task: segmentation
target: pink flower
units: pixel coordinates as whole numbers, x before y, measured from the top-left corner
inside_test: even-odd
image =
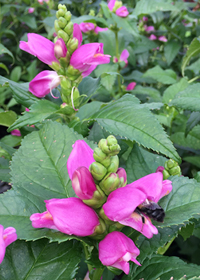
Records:
[[[92,198],[95,191],[97,190],[96,187],[94,180],[91,174],[87,168],[83,166],[78,168],[74,171],[72,178],[72,186],[76,194],[79,198],[83,200],[87,200]]]
[[[93,23],[87,22],[83,22],[79,24],[79,26],[82,32],[86,33],[91,31],[95,29],[95,25]]]
[[[137,248],[132,240],[122,233],[117,231],[116,231],[109,233],[99,244],[99,258],[103,265],[108,266],[110,266],[123,270],[125,274],[129,274],[129,265],[128,261],[130,260],[137,264],[137,265],[141,265],[140,264],[136,259],[140,252],[138,248]]]
[[[4,228],[1,224],[0,226],[0,264],[1,264],[3,260],[5,255],[6,247],[10,245],[13,242],[17,240],[17,236],[15,228],[11,227],[9,227],[5,229]]]
[[[11,135],[20,137],[21,135],[21,134],[20,130],[16,129],[15,129],[11,131]]]
[[[113,221],[117,221],[122,224],[132,227],[137,230],[144,234],[147,238],[151,238],[155,234],[157,233],[157,229],[151,223],[150,219],[144,215],[145,219],[145,224],[143,224],[142,218],[135,214],[134,211],[137,213],[136,208],[143,203],[147,199],[153,202],[157,203],[161,198],[169,193],[172,189],[171,181],[167,180],[163,181],[163,176],[161,172],[156,172],[143,177],[122,188],[120,188],[112,192],[108,197],[107,202],[103,206],[104,211],[106,215],[109,219]]]
[[[28,9],[28,13],[33,13],[35,9],[36,8],[31,7],[29,8]]]
[[[145,26],[145,30],[148,34],[149,33],[155,30],[154,26],[146,26],[145,24],[144,28]]]
[[[42,36],[34,33],[28,33],[28,42],[20,41],[20,46],[19,44],[20,49],[21,49],[37,57],[38,59],[47,64],[50,65],[53,63],[51,62],[55,62],[59,63],[59,62],[55,56],[54,51],[54,43]]]
[[[62,57],[66,57],[67,52],[67,48],[63,39],[61,38],[60,38],[55,42],[54,47],[54,53],[56,58],[59,59]]]
[[[120,17],[126,17],[130,14],[129,13],[126,7],[124,6],[121,7],[116,10],[116,15]]]
[[[95,31],[94,29],[94,33],[98,34],[99,32],[103,32],[109,30],[108,28],[103,28],[96,26]]]
[[[128,84],[126,88],[126,90],[133,90],[135,88],[136,84],[136,82],[132,82]]]
[[[54,71],[45,70],[45,71],[40,72],[29,84],[29,91],[36,96],[40,98],[44,97],[45,96],[49,93],[50,93],[53,88],[57,87],[60,83],[60,79],[57,73]]]
[[[78,48],[79,48],[82,42],[82,33],[80,28],[78,24],[76,22],[73,26],[73,38],[77,39],[78,41]]]
[[[162,36],[158,37],[158,40],[163,42],[167,42],[168,41],[166,37],[165,36]]]
[[[83,140],[78,140],[72,145],[73,149],[67,161],[67,168],[69,176],[69,177],[72,181],[72,178],[74,171],[78,169],[80,167],[86,167],[89,171],[89,165],[90,167],[91,163],[95,161],[93,157],[93,151],[87,143]]]
[[[157,37],[153,34],[152,33],[149,37],[149,40],[157,40]]]
[[[89,75],[98,65],[108,63],[110,62],[110,55],[104,55],[103,50],[103,43],[90,43],[81,46],[73,52],[72,57],[71,55],[70,63],[74,68],[79,70],[82,74],[83,78]]]
[[[142,18],[143,22],[149,21],[148,20],[148,18],[144,16],[143,15],[143,20]]]
[[[29,108],[25,108],[25,111],[29,112],[31,110]]]
[[[110,0],[108,4],[108,7],[110,11],[112,11],[115,5],[116,0]]]
[[[128,62],[127,58],[129,57],[129,53],[128,50],[124,49],[121,54],[120,57],[120,61],[124,61],[126,64],[127,67]]]
[[[86,205],[78,198],[72,197],[64,199],[52,199],[45,201],[46,205],[47,211],[43,213],[36,213],[31,215],[30,219],[32,222],[32,226],[36,228],[42,228],[44,227],[52,229],[56,229],[64,233],[69,235],[86,236],[90,235],[94,233],[95,229],[100,223],[97,215],[95,211],[90,207]]]
[[[166,169],[162,166],[158,166],[158,169],[157,167],[156,172],[161,172],[161,173]]]

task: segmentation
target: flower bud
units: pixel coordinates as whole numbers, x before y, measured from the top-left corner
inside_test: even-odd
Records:
[[[67,48],[70,54],[72,54],[78,47],[79,42],[78,41],[76,38],[72,38],[68,41]]]
[[[58,20],[58,24],[60,28],[65,28],[65,27],[67,24],[67,20],[63,17],[59,17]]]
[[[67,77],[63,77],[62,76],[61,81],[60,85],[61,83],[61,88],[66,89],[71,89],[71,82]]]
[[[179,166],[175,166],[177,167],[173,167],[173,168],[169,170],[170,175],[175,176],[176,175],[180,176],[181,174],[181,170]]]
[[[119,176],[115,173],[109,173],[100,183],[99,185],[106,195],[108,195],[113,191],[117,189],[120,185],[120,181]]]
[[[94,179],[99,180],[97,181],[101,181],[103,179],[107,172],[107,169],[101,164],[97,162],[93,162],[90,166],[89,169]]]
[[[89,236],[91,237],[98,240],[102,239],[105,235],[106,233],[106,226],[104,222],[100,217],[99,220],[100,224],[96,226],[93,234]]]
[[[119,231],[125,226],[117,222],[113,223],[115,224],[110,225],[108,231],[110,232],[108,233],[115,231]]]
[[[55,30],[57,33],[60,29],[61,31],[61,29],[58,23],[58,20],[55,20],[54,25]]]
[[[61,67],[59,63],[53,61],[51,67],[52,69],[56,71],[56,72],[60,70]]]
[[[62,17],[64,17],[66,10],[62,8],[60,9],[56,12],[56,16],[57,18]]]
[[[127,176],[126,172],[124,168],[118,168],[117,172],[116,172],[119,177],[120,182],[120,186],[118,187],[122,187],[126,186],[127,182]]]
[[[113,156],[109,159],[111,159],[111,163],[109,167],[107,168],[107,172],[111,173],[115,173],[118,169],[119,165],[119,159],[117,155]]]
[[[69,39],[69,37],[67,33],[62,30],[58,30],[58,37],[63,39],[65,43],[67,43]]]
[[[65,26],[64,31],[69,35],[71,35],[73,32],[73,24],[71,21]]]
[[[70,77],[71,80],[76,80],[80,74],[81,74],[79,70],[74,68],[72,65],[69,65],[68,69],[67,70],[67,76]]]
[[[178,163],[172,159],[171,159],[167,161],[166,161],[164,166],[166,170],[167,169],[170,169],[176,166],[178,166]]]
[[[169,178],[170,176],[170,175],[167,170],[163,170],[162,174],[163,172],[163,180],[165,180]]]
[[[67,53],[67,49],[64,41],[62,38],[60,38],[55,42],[54,47],[54,53],[57,59],[60,59],[61,57],[65,57]]]
[[[114,222],[109,219],[106,215],[104,211],[103,206],[98,213],[98,214],[104,221],[107,225],[112,225]]]
[[[111,163],[110,156],[109,156],[104,153],[103,153],[101,149],[97,147],[97,148],[94,149],[94,153],[93,156],[95,160],[96,161],[102,164],[106,167],[108,167]]]
[[[96,185],[96,189],[93,194],[93,197],[90,199],[85,200],[85,198],[83,201],[84,203],[93,208],[97,209],[99,208],[106,202],[107,198],[104,193],[99,187],[100,186]]]
[[[115,11],[122,6],[122,1],[116,1],[113,9],[113,12],[117,12]]]
[[[110,155],[113,156],[118,154],[121,148],[120,147],[117,143],[117,141],[115,137],[111,135],[106,139],[101,139],[98,145],[101,150],[105,153]]]
[[[70,21],[72,16],[70,11],[67,11],[64,16],[68,23]]]

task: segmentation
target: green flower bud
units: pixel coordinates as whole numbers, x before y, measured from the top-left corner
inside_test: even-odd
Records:
[[[60,64],[54,61],[53,61],[51,65],[51,68],[55,70],[56,72],[60,70]]]
[[[107,169],[101,164],[97,162],[94,162],[90,165],[89,170],[91,174],[92,174],[93,178],[99,181],[101,181],[106,174],[107,173]]]
[[[69,39],[69,38],[68,34],[63,31],[64,30],[59,30],[58,33],[58,37],[63,39],[65,43],[67,43]]]
[[[71,89],[71,82],[68,78],[64,77],[61,78],[61,82],[60,85],[61,83],[61,88],[66,89]]]
[[[96,209],[100,208],[100,207],[106,202],[107,198],[104,193],[99,187],[100,186],[96,185],[97,190],[93,193],[93,197],[92,198],[87,200],[83,200],[84,203],[93,208]]]
[[[100,217],[99,219],[100,225],[96,226],[94,233],[88,237],[91,237],[95,239],[99,240],[103,238],[107,232],[106,231],[106,226],[104,222]]]
[[[65,17],[64,16],[66,12],[66,10],[62,8],[60,9],[56,12],[56,16],[57,18],[61,17]]]
[[[170,175],[174,175],[172,176],[179,175],[180,177],[181,173],[181,170],[179,166],[175,166],[177,167],[173,167],[173,168],[169,170]]]
[[[57,33],[60,29],[61,31],[61,29],[58,23],[58,20],[55,20],[54,25],[55,30]]]
[[[70,77],[71,80],[76,80],[79,75],[81,74],[79,70],[76,69],[71,65],[70,64],[67,70],[67,76]]]
[[[116,12],[117,9],[121,7],[122,7],[122,1],[116,1],[114,7],[112,11],[115,12]]]
[[[68,116],[72,116],[70,115],[74,114],[74,109],[70,106],[66,104],[64,106],[62,103],[61,108],[62,109],[61,113],[67,115]]]
[[[109,227],[108,231],[109,233],[115,231],[119,231],[125,226],[117,222],[115,223]]]
[[[59,17],[58,20],[58,24],[60,28],[65,28],[65,27],[67,24],[67,20],[63,17]]]
[[[71,21],[65,26],[64,31],[69,35],[71,35],[73,32],[73,24]],[[65,20],[67,23],[66,19]]]
[[[99,214],[100,217],[104,220],[106,224],[110,225],[114,223],[114,222],[109,219],[106,215],[103,208],[101,208],[98,214]]]
[[[108,139],[102,139],[100,140],[98,145],[101,150],[105,153],[110,155],[113,156],[118,154],[121,148],[120,147],[117,143],[117,141],[115,137],[111,135],[106,138]]]
[[[165,180],[169,178],[170,176],[170,175],[167,170],[163,170],[163,180]]]
[[[95,12],[92,8],[89,13],[90,16],[95,16]]]
[[[167,161],[166,161],[164,166],[166,170],[167,169],[170,169],[176,166],[178,166],[178,163],[172,159],[171,159]]]
[[[64,16],[64,17],[67,21],[68,23],[70,21],[72,16],[70,11],[67,11]]]
[[[71,55],[78,47],[78,40],[76,38],[73,38],[69,39],[69,40],[67,44],[67,49]]]
[[[109,167],[107,168],[107,172],[111,173],[115,173],[118,169],[119,165],[119,159],[117,155],[113,156],[109,159],[111,159],[111,163]]]
[[[118,144],[117,140],[113,135],[109,135],[107,138],[107,142],[108,146],[110,146]]]
[[[115,173],[111,173],[107,174],[105,178],[101,181],[99,185],[106,195],[108,195],[113,191],[117,189],[120,185],[121,182],[120,181],[119,176]]]
[[[109,156],[104,153],[103,153],[101,149],[97,147],[97,148],[94,149],[94,153],[93,156],[95,160],[96,161],[102,164],[106,167],[108,167],[111,163],[110,156]]]
[[[67,11],[67,9],[65,5],[59,4],[58,7],[58,9],[65,9],[63,10]]]

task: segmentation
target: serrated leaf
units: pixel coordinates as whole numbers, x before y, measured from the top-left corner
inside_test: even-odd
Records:
[[[56,122],[49,121],[43,126],[42,130],[33,132],[25,137],[22,142],[22,144],[13,157],[11,168],[11,173],[13,186],[12,190],[8,191],[0,196],[0,222],[5,228],[11,225],[17,229],[18,238],[28,240],[33,240],[48,236],[49,240],[62,242],[74,238],[78,238],[73,236],[69,236],[62,233],[47,229],[34,229],[32,226],[29,218],[31,214],[45,211],[45,205],[44,200],[54,198],[64,198],[75,195],[71,185],[66,166],[67,160],[71,152],[73,143],[79,139],[83,139],[80,135],[76,134],[73,130]],[[89,143],[93,148],[95,144]]]
[[[164,157],[159,155],[154,154],[135,144],[128,158],[126,166],[127,177],[128,179],[128,183],[130,183],[134,181],[151,173],[157,172],[156,171],[157,167],[160,166],[164,166],[165,161],[168,160]]]
[[[151,0],[145,1],[147,0],[142,0],[138,2],[137,2],[136,6],[133,12],[133,15],[138,16],[141,14],[149,14],[153,13],[157,11],[170,11],[177,10],[177,8],[173,5],[172,5],[170,0]]]
[[[194,223],[191,223],[187,224],[184,228],[183,226],[179,232],[179,234],[183,237],[184,241],[188,239],[186,238],[188,238],[193,234],[194,226],[195,226]]]
[[[187,136],[190,131],[200,122],[200,112],[192,112],[187,121],[186,125],[185,136]]]
[[[29,280],[35,279],[40,280],[55,280],[55,279],[59,280],[63,279],[68,280],[74,279],[76,273],[78,269],[78,265],[81,259],[81,249],[78,244],[71,241],[66,242],[61,244],[53,243],[49,243],[47,239],[43,240],[32,242],[17,241],[7,247],[5,257],[0,267],[0,276],[1,280],[10,280],[12,279]]]
[[[167,61],[168,66],[170,65],[175,58],[179,51],[181,47],[181,46],[180,42],[174,41],[168,41],[164,47],[164,54]]]
[[[78,87],[80,95],[85,95],[89,97],[92,97],[95,93],[98,88],[99,88],[100,84],[100,78],[85,77],[81,82]]]
[[[200,274],[200,266],[193,264],[188,264],[180,259],[176,257],[168,257],[164,256],[154,255],[149,259],[147,258],[145,262],[144,261],[141,267],[139,266],[138,265],[136,269],[131,269],[129,275],[122,278],[122,280],[135,279],[155,280],[155,279],[164,280],[169,280],[173,278],[174,280],[182,277],[187,274],[187,277],[191,277],[196,276]],[[130,267],[133,267],[132,263]]]
[[[17,114],[13,111],[7,111],[5,112],[0,112],[0,125],[8,127],[12,125],[15,121],[17,117]]]
[[[151,101],[161,101],[161,96],[160,92],[156,89],[151,87],[144,87],[140,85],[137,85],[134,89],[133,93],[139,95],[144,95],[148,97]]]
[[[195,111],[200,111],[200,83],[195,83],[197,84],[190,85],[184,90],[176,94],[176,95],[173,100],[169,103],[170,106],[174,106],[188,110]]]
[[[189,62],[191,58],[199,54],[200,52],[200,39],[198,38],[194,38],[189,47],[187,51],[185,56],[183,58],[181,70],[182,70],[182,75],[184,76],[185,67],[186,67]]]
[[[28,85],[27,83],[21,84],[14,82],[8,79],[1,76],[0,77],[0,85],[5,86],[9,86],[12,91],[13,95],[13,96],[17,102],[25,106],[25,107],[29,107],[34,103],[38,101],[39,99],[32,94],[28,92]]]
[[[127,94],[121,98],[117,101],[111,103],[101,109],[95,114],[91,118],[96,120],[99,124],[111,133],[137,142],[145,147],[152,149],[178,161],[180,160],[178,155],[175,150],[172,144],[168,139],[166,134],[154,115],[150,111],[150,110],[143,105],[139,104],[139,100],[135,97]]]
[[[30,111],[25,111],[24,115],[19,118],[9,127],[8,131],[28,125],[32,125],[42,121],[47,118],[51,115],[57,112],[57,109],[58,111],[60,107],[58,105],[47,100],[37,100],[39,101],[35,103],[30,107]]]
[[[161,228],[173,225],[183,224],[188,221],[196,215],[200,216],[200,184],[194,179],[190,179],[186,177],[178,177],[176,176],[168,178],[172,181],[173,188],[171,192],[160,201],[159,200],[159,204],[165,211],[166,215],[163,224],[160,224],[156,222],[154,223]]]
[[[158,82],[165,84],[172,84],[176,83],[176,73],[170,69],[164,70],[158,65],[146,71],[143,75],[144,79],[146,77],[148,77],[155,79]]]
[[[189,85],[187,80],[186,78],[182,78],[179,82],[174,84],[170,86],[164,91],[163,97],[163,101],[166,105],[167,104],[174,98],[176,94],[186,89],[188,86]]]
[[[13,54],[2,44],[0,44],[0,55],[5,54],[7,54],[12,57],[13,61],[14,64],[14,59],[15,61]]]
[[[0,157],[0,180],[4,182],[10,182],[10,175],[9,160],[4,158]]]

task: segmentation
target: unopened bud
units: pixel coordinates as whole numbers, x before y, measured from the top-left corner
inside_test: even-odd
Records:
[[[94,179],[99,180],[97,181],[101,181],[103,179],[107,172],[107,169],[101,164],[97,162],[93,162],[90,166],[89,169]]]
[[[64,31],[69,35],[71,35],[73,32],[73,24],[71,21],[65,26]]]
[[[68,41],[67,48],[70,54],[72,54],[78,47],[78,45],[79,43],[77,38],[72,38]]]
[[[117,189],[120,185],[120,181],[119,176],[115,173],[111,173],[109,174],[101,181],[99,185],[106,195],[108,195],[113,191]]]
[[[101,149],[97,147],[97,148],[94,149],[94,152],[93,157],[95,160],[96,161],[102,164],[106,167],[108,167],[110,164],[111,163],[110,156],[109,156],[104,153],[103,153]]]
[[[68,23],[70,21],[72,16],[70,11],[67,11],[64,16]]]
[[[98,240],[98,239],[102,239],[106,233],[106,226],[104,222],[100,217],[99,220],[100,224],[97,226],[96,227],[93,234],[89,236],[91,237]]]
[[[167,161],[166,161],[164,166],[166,170],[167,169],[170,169],[176,166],[178,166],[178,163],[172,159],[171,159]]]
[[[57,33],[60,29],[61,31],[61,29],[58,23],[58,20],[55,20],[54,25],[55,30]]]
[[[95,16],[95,12],[92,8],[89,13],[90,16]]]
[[[167,170],[163,170],[163,180],[165,180],[169,178],[170,176],[170,175]]]
[[[169,171],[170,175],[176,176],[174,175],[176,175],[180,176],[181,174],[181,170],[179,166],[178,166],[171,168]]]
[[[120,147],[117,143],[117,141],[115,137],[111,135],[106,138],[108,139],[101,139],[98,144],[99,148],[105,153],[110,155],[113,156],[118,154],[121,148]]]
[[[56,12],[56,16],[57,18],[61,17],[65,17],[64,16],[66,12],[66,10],[62,8],[60,9]]]
[[[67,53],[67,49],[64,41],[62,38],[60,38],[55,42],[54,47],[54,53],[57,59],[60,59],[61,57],[65,57]]]
[[[114,7],[112,11],[115,12],[116,12],[117,9],[121,7],[122,7],[122,1],[116,1]]]
[[[58,20],[58,24],[60,27],[61,28],[65,28],[65,27],[67,24],[67,20],[63,17],[59,17]]]
[[[67,70],[67,76],[69,76],[71,80],[76,80],[79,75],[81,74],[79,70],[74,68],[72,65],[69,65],[68,69]]]
[[[60,64],[54,61],[53,61],[51,65],[51,68],[55,70],[56,72],[60,70],[61,67]]]
[[[99,187],[100,186],[96,185],[96,190],[95,190],[91,199],[83,200],[84,203],[93,208],[96,209],[100,208],[105,202],[106,202],[107,198],[104,193]]]
[[[122,187],[126,186],[127,182],[127,176],[126,172],[124,168],[118,168],[117,172],[116,172],[119,177],[120,182],[120,186],[118,187]]]
[[[104,211],[103,207],[102,207],[99,212],[100,213],[98,213],[100,217],[104,220],[106,224],[110,225],[114,223],[114,222],[109,219],[106,215]]]
[[[62,30],[59,30],[58,33],[58,37],[63,39],[65,43],[67,43],[69,39],[69,37],[67,33]]]
[[[68,78],[64,77],[61,78],[61,82],[60,85],[61,83],[61,88],[66,89],[71,89],[71,82]]]
[[[125,226],[117,222],[109,226],[108,232],[110,233],[111,232],[115,231],[119,231]]]
[[[115,173],[118,169],[119,165],[119,159],[117,155],[116,155],[114,156],[113,156],[110,158],[111,160],[110,166],[107,168],[107,172],[111,173]]]

